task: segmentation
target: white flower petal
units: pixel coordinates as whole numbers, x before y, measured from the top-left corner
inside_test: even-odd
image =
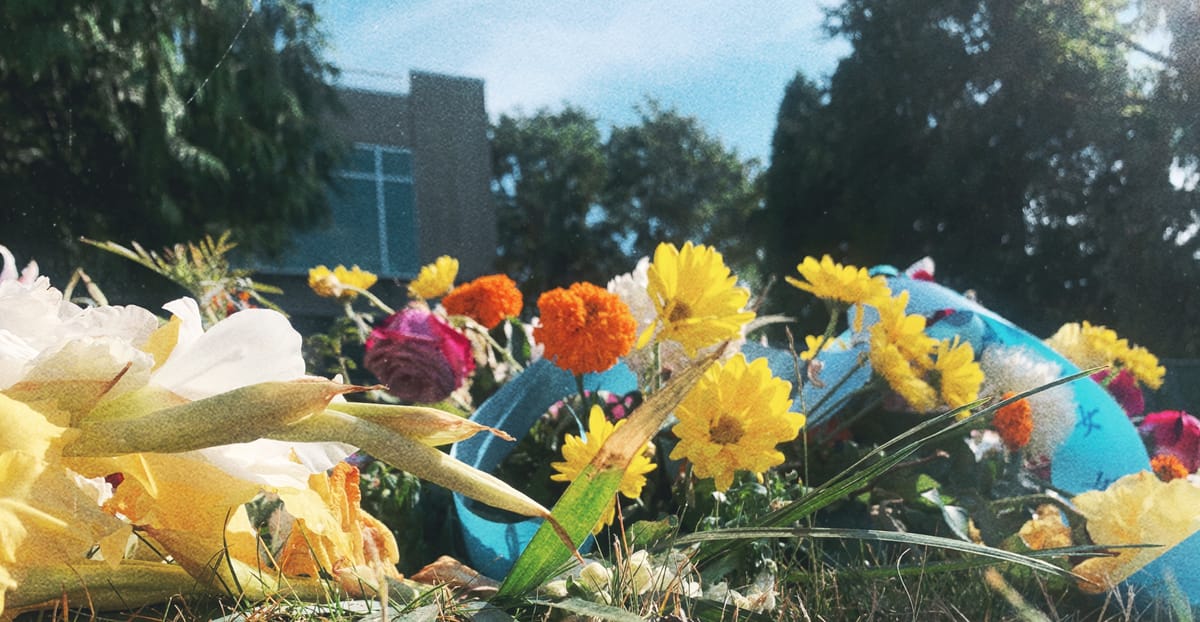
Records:
[[[339,443],[293,443],[268,439],[260,439],[255,441],[209,448],[187,453],[200,457],[233,476],[274,488],[288,488],[307,489],[309,474],[326,471],[354,451],[353,447]]]
[[[274,311],[262,309],[248,309],[235,314],[218,323],[190,344],[180,343],[153,376],[150,382],[168,389],[184,398],[196,400],[260,382],[293,380],[304,376],[304,362],[301,352],[301,338],[284,316]]]

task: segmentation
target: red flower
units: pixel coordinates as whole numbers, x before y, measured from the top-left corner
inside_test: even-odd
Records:
[[[445,399],[460,386],[475,368],[469,339],[436,315],[423,308],[409,307],[389,316],[380,327],[374,329],[367,341],[364,366],[385,384],[393,395],[410,402],[429,403]]]
[[[1123,408],[1128,416],[1133,417],[1140,416],[1145,410],[1145,404],[1143,394],[1137,383],[1136,378],[1130,370],[1122,369],[1113,377],[1110,369],[1104,369],[1092,375],[1092,379],[1102,385]]]
[[[1158,454],[1168,454],[1177,457],[1189,472],[1195,472],[1200,465],[1200,420],[1183,411],[1160,411],[1146,416],[1139,428],[1141,435],[1152,438]]]

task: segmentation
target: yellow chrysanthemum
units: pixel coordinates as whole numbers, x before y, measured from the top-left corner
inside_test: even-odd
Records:
[[[641,336],[637,347],[645,347],[657,327],[657,339],[679,342],[689,356],[694,356],[698,350],[738,336],[743,326],[755,317],[752,311],[742,311],[749,299],[749,290],[736,286],[736,279],[725,264],[722,255],[711,247],[688,242],[679,250],[673,244],[663,243],[658,246],[648,272],[648,292],[657,314],[655,321]]]
[[[344,301],[351,300],[358,295],[358,290],[367,290],[377,282],[377,276],[369,271],[362,270],[356,265],[349,269],[343,265],[339,265],[332,271],[323,264],[309,270],[308,285],[318,296],[334,298]]]
[[[867,269],[833,262],[829,255],[825,255],[819,262],[813,257],[807,257],[796,268],[804,280],[791,277],[785,277],[788,283],[819,298],[839,303],[845,306],[857,305],[857,315],[855,321],[855,330],[862,330],[862,304],[873,304],[880,299],[889,297],[891,293],[885,278],[881,276],[871,277]]]
[[[1071,501],[1087,520],[1087,531],[1094,544],[1102,546],[1148,544],[1160,545],[1155,547],[1118,549],[1113,556],[1089,558],[1074,567],[1073,572],[1081,577],[1080,586],[1084,591],[1096,593],[1110,589],[1200,530],[1200,515],[1195,511],[1200,505],[1200,489],[1184,478],[1162,483],[1153,473],[1143,471],[1122,477],[1102,491],[1089,491],[1074,497]]]
[[[408,289],[410,296],[425,299],[432,299],[440,297],[447,293],[452,288],[459,269],[459,260],[443,254],[432,263],[422,267],[416,279],[410,282]]]
[[[623,420],[614,425],[606,419],[601,407],[593,405],[590,411],[586,441],[575,435],[566,435],[562,450],[564,461],[551,463],[551,467],[558,472],[550,476],[553,481],[567,482],[574,481],[596,455],[602,446],[615,430],[625,424]],[[639,497],[646,482],[646,474],[654,470],[655,466],[648,456],[649,450],[649,442],[642,451],[635,455],[622,478],[618,492],[627,498],[634,499]],[[604,513],[593,529],[593,533],[598,533],[604,526],[611,525],[615,517],[615,501]]]
[[[937,391],[922,378],[919,372],[896,344],[889,341],[880,333],[871,332],[869,358],[873,371],[884,379],[892,390],[896,392],[916,412],[928,412],[937,407]]]
[[[905,313],[910,292],[903,291],[895,297],[886,296],[875,300],[874,305],[879,315],[879,319],[870,329],[872,340],[881,339],[896,346],[900,353],[911,363],[926,370],[932,366],[931,353],[937,345],[937,340],[924,333],[926,322],[925,317],[914,314],[910,315]]]
[[[1157,389],[1161,387],[1165,371],[1156,357],[1143,347],[1130,345],[1127,339],[1119,338],[1116,332],[1106,327],[1083,322],[1064,324],[1054,335],[1047,339],[1045,343],[1081,368],[1089,368],[1110,365],[1129,369],[1137,379],[1151,389]]]
[[[942,402],[951,409],[960,407],[976,400],[984,378],[980,365],[974,359],[974,350],[970,343],[956,337],[952,340],[943,340],[938,343],[935,358],[931,372],[938,386]],[[964,412],[960,415],[965,418],[969,413]]]
[[[726,491],[732,483],[734,473],[740,469],[760,474],[784,461],[784,455],[775,448],[779,443],[795,439],[805,423],[805,415],[791,412],[791,384],[771,375],[766,359],[757,359],[748,364],[744,356],[738,353],[726,363],[713,365],[675,410],[679,421],[671,430],[680,440],[671,453],[670,459],[688,459],[698,477],[713,477],[716,489]]]
[[[1130,370],[1138,380],[1150,388],[1156,390],[1161,387],[1166,372],[1165,367],[1159,364],[1158,358],[1143,347],[1138,346],[1129,349],[1123,356],[1121,362],[1122,366]]]

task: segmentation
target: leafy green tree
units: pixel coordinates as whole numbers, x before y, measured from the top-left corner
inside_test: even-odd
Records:
[[[1136,300],[1149,309],[1181,284],[1175,275],[1195,269],[1183,248],[1164,244],[1164,236],[1183,227],[1189,213],[1169,179],[1171,135],[1178,136],[1178,120],[1159,108],[1154,94],[1128,66],[1132,28],[1118,19],[1125,2],[1099,0],[1059,3],[944,0],[848,0],[830,13],[830,31],[847,38],[854,47],[824,88],[798,77],[788,88],[781,106],[767,181],[766,209],[756,224],[766,239],[767,270],[789,274],[804,255],[826,253],[855,264],[906,264],[928,254],[938,260],[940,279],[950,287],[975,289],[984,303],[1041,334],[1066,321],[1084,319],[1117,325],[1134,340],[1165,352],[1180,351],[1179,342],[1163,333],[1160,311],[1135,314]],[[801,308],[803,298],[779,291],[785,311]]]
[[[15,0],[0,4],[0,220],[6,223],[5,243],[49,266],[78,262],[78,236],[138,241],[151,249],[231,228],[252,248],[279,249],[295,226],[313,224],[326,216],[326,183],[338,149],[324,133],[320,115],[337,107],[330,79],[336,70],[320,57],[323,44],[312,4],[293,0],[132,3],[113,0],[85,3]]]
[[[651,255],[660,242],[681,243],[686,240],[713,245],[724,253],[728,262],[744,267],[754,262],[757,249],[752,239],[742,233],[743,224],[760,206],[759,194],[755,184],[757,161],[743,161],[717,138],[708,134],[696,118],[685,116],[674,110],[664,110],[656,101],[651,100],[639,108],[640,124],[614,128],[606,145],[608,177],[604,198],[609,213],[620,219],[620,229],[626,237],[626,245],[634,257]]]
[[[527,297],[580,279],[602,284],[615,275],[628,271],[636,258],[651,254],[659,241],[710,243],[725,252],[730,263],[748,265],[758,248],[741,233],[745,219],[759,207],[759,192],[754,180],[754,162],[743,162],[693,119],[651,103],[641,110],[640,124],[614,128],[605,142],[594,118],[570,105],[559,112],[543,110],[530,117],[503,116],[492,129],[493,189],[498,201],[500,238],[498,268],[518,279]]]
[[[526,296],[531,298],[547,290],[579,280],[603,283],[612,275],[626,270],[613,221],[599,203],[606,177],[606,168],[602,140],[594,118],[578,108],[566,107],[560,112],[540,111],[532,117],[514,117],[503,114],[492,130],[493,188],[497,201],[500,246],[497,267],[517,280]]]

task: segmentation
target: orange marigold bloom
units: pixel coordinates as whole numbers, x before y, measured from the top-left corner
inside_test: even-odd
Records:
[[[448,315],[463,315],[471,318],[489,330],[496,327],[506,318],[519,315],[523,307],[522,295],[514,281],[504,274],[483,276],[455,288],[441,300]]]
[[[1167,482],[1176,479],[1182,479],[1187,477],[1189,473],[1186,467],[1180,459],[1174,455],[1170,454],[1160,454],[1153,457],[1151,461],[1151,468],[1160,480]]]
[[[993,426],[1009,451],[1015,451],[1024,447],[1029,443],[1033,426],[1032,408],[1026,399],[1021,399],[997,409],[993,419]],[[1011,398],[1015,393],[1009,392],[1004,394],[1003,399]]]
[[[607,370],[631,350],[635,339],[636,323],[628,307],[618,296],[590,283],[581,282],[573,284],[567,289],[559,288],[543,293],[537,301],[541,323],[534,330],[534,339],[544,346],[544,356],[553,361],[560,367],[575,374],[582,374]]]

